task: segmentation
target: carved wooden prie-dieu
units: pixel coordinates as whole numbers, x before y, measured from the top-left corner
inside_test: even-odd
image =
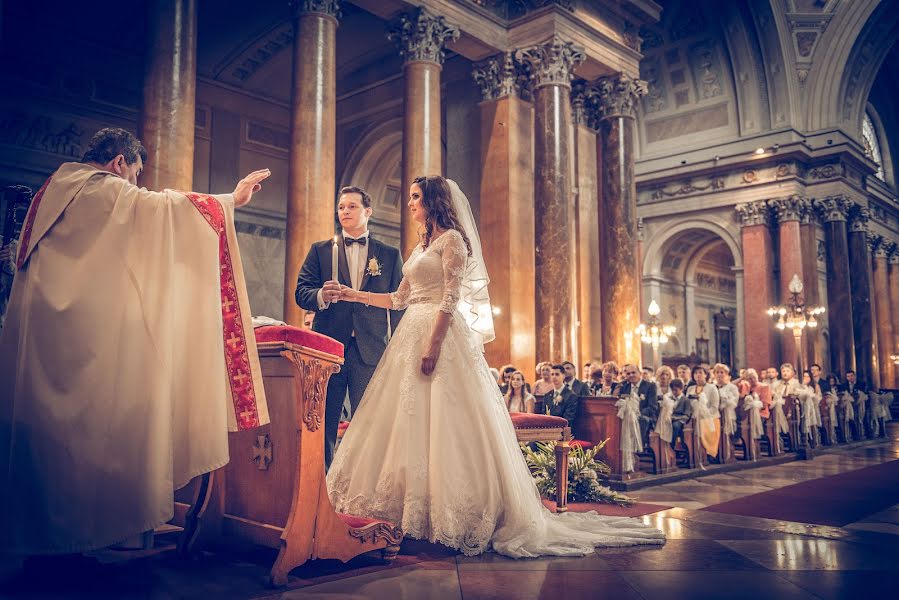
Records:
[[[342,358],[285,341],[259,343],[259,354],[271,420],[270,424],[253,430],[229,433],[230,463],[223,468],[203,476],[176,494],[176,514],[174,522],[186,526],[179,548],[185,554],[218,537],[238,538],[251,543],[280,549],[271,571],[271,582],[275,585],[286,585],[288,572],[312,558],[334,558],[345,561],[363,553],[380,549],[389,560],[397,554],[403,535],[401,529],[389,523],[337,514],[329,501],[324,472],[324,429],[322,425],[329,377],[339,371]]]

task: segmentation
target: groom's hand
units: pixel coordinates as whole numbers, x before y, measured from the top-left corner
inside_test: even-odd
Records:
[[[272,172],[268,169],[262,169],[251,173],[238,182],[233,193],[235,207],[242,207],[250,202],[252,194],[261,190],[261,182],[269,177]]]
[[[322,296],[325,303],[337,302],[340,299],[342,286],[338,281],[329,280],[322,286]]]

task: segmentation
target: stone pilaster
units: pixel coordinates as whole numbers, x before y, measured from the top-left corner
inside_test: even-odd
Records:
[[[402,176],[403,198],[407,196],[408,187],[416,176],[442,175],[441,106],[440,78],[445,52],[445,44],[459,38],[459,29],[448,23],[444,17],[436,15],[425,8],[420,7],[400,16],[389,34],[390,39],[395,42],[404,61],[405,88],[404,101],[404,122]],[[419,240],[418,228],[405,208],[401,212],[401,249],[404,256],[408,256]]]
[[[536,332],[538,360],[571,360],[578,363],[575,325],[577,288],[573,241],[575,237],[571,174],[571,116],[570,89],[574,70],[584,59],[583,49],[554,35],[545,43],[518,50],[514,58],[529,66],[534,89],[535,133],[535,235],[536,246],[535,272],[537,295],[537,313]]]
[[[810,282],[805,281],[806,273],[804,267],[800,222],[810,210],[810,201],[800,196],[794,195],[789,197],[773,199],[768,204],[772,208],[778,224],[779,285],[778,290],[778,302],[783,305],[790,301],[789,284],[794,275],[801,277],[805,290]],[[807,355],[802,353],[800,348],[797,348],[791,332],[784,331],[781,335],[782,360],[793,363],[797,369],[805,368]],[[814,334],[807,330],[804,334],[807,338]],[[805,260],[814,260],[814,254]]]
[[[849,212],[849,247],[850,279],[852,298],[852,312],[857,372],[858,378],[876,389],[880,383],[877,350],[877,331],[874,325],[873,283],[872,262],[869,241],[869,228],[870,213],[868,208],[855,204]]]
[[[895,367],[889,356],[897,351],[894,347],[893,312],[899,308],[891,306],[889,275],[889,258],[894,248],[892,242],[882,236],[871,236],[873,244],[873,281],[874,293],[873,300],[876,319],[877,341],[877,356],[879,361],[881,382],[882,387],[892,387],[895,380]]]
[[[332,237],[335,229],[336,129],[336,33],[338,25],[339,3],[335,0],[298,0],[291,3],[294,21],[293,66],[290,124],[290,152],[288,176],[285,281],[285,321],[294,326],[301,326],[303,312],[296,303],[294,293],[301,264],[312,243]]]
[[[744,273],[744,329],[746,333],[745,352],[748,367],[760,369],[775,365],[777,358],[775,343],[774,325],[765,311],[774,304],[774,261],[773,242],[769,226],[772,212],[765,201],[758,201],[738,205],[736,209],[742,228],[742,242]]]
[[[853,202],[844,196],[838,195],[828,197],[815,201],[815,207],[823,223],[826,251],[827,286],[829,335],[829,371],[837,373],[843,378],[847,370],[856,370],[853,320],[845,317],[852,315],[852,297],[851,293],[847,222],[848,214]]]

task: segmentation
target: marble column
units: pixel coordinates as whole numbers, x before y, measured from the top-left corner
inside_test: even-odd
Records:
[[[892,354],[899,354],[899,246],[896,241],[892,241],[892,247],[893,251],[889,259],[889,272],[890,302],[892,309],[892,321],[894,338],[891,348]],[[892,386],[893,390],[899,388],[899,368],[894,363],[894,380]]]
[[[733,366],[741,367],[747,364],[745,353],[746,344],[744,290],[744,269],[734,267],[733,270],[735,277],[737,305],[736,324],[736,333],[735,346],[733,354]]]
[[[576,238],[573,249],[575,257],[577,289],[576,293],[577,303],[575,319],[578,324],[578,360],[576,364],[581,365],[600,354],[602,330],[601,325],[601,304],[599,291],[598,270],[600,262],[599,251],[599,222],[597,196],[598,177],[596,131],[590,126],[586,111],[586,88],[584,82],[574,82],[571,99],[572,109],[573,175],[575,186],[575,216]]]
[[[400,231],[402,256],[408,257],[419,240],[419,227],[412,219],[405,205],[410,184],[418,176],[442,175],[443,170],[441,127],[441,91],[440,84],[445,42],[459,39],[459,29],[445,21],[444,17],[436,15],[425,8],[420,7],[400,16],[389,36],[397,45],[400,54],[404,60],[404,118],[401,191],[403,200]]]
[[[824,371],[837,373],[843,380],[847,370],[855,370],[856,365],[853,320],[849,317],[852,313],[852,301],[847,226],[847,218],[851,203],[846,197],[837,195],[816,200],[815,204],[822,220],[825,237],[827,281],[827,316],[829,327],[829,364]]]
[[[490,289],[491,301],[500,313],[494,316],[496,339],[485,347],[486,360],[490,365],[515,364],[530,380],[533,376],[536,360],[535,263],[533,107],[521,97],[518,66],[510,52],[486,59],[474,66],[473,77],[480,87],[483,99],[479,106],[481,130],[480,135],[483,163],[480,197],[491,199],[480,206],[481,243],[491,280]]]
[[[849,246],[850,280],[852,299],[852,311],[857,375],[867,386],[880,387],[879,364],[877,353],[877,331],[874,325],[873,305],[872,264],[869,242],[868,225],[870,214],[868,208],[857,205],[850,211],[849,230]]]
[[[646,315],[642,313],[640,303],[641,267],[638,263],[635,164],[635,123],[636,107],[640,97],[646,93],[646,82],[619,74],[597,80],[592,87],[598,123],[597,155],[600,178],[599,210],[600,224],[600,291],[602,308],[603,340],[603,360],[640,363],[641,341],[632,333]]]
[[[302,310],[296,305],[294,294],[299,270],[312,243],[332,237],[335,231],[335,191],[336,101],[336,32],[338,24],[339,8],[337,0],[295,0],[292,4],[294,15],[293,69],[291,103],[290,151],[288,181],[284,307],[285,321],[294,326],[302,325]]]
[[[768,204],[774,211],[778,225],[778,249],[779,267],[778,303],[782,305],[789,304],[791,297],[788,285],[794,276],[799,276],[805,289],[806,283],[804,275],[802,247],[800,229],[800,215],[808,211],[809,205],[807,200],[798,196],[772,199]],[[792,332],[784,331],[781,335],[782,360],[793,364],[796,369],[804,368],[806,360],[805,354],[799,361],[800,348],[796,347]],[[804,332],[805,337],[810,332]]]
[[[165,188],[188,190],[192,189],[196,103],[196,54],[197,20],[196,0],[151,0],[147,9],[148,20],[147,55],[145,63],[142,109],[139,124],[139,136],[149,154],[141,176],[141,185],[153,190],[161,190]]]
[[[800,212],[800,241],[802,260],[802,272],[801,276],[804,286],[804,298],[807,305],[817,306],[822,304],[819,289],[818,266],[818,241],[817,237],[818,217],[811,201],[805,201]],[[805,361],[803,368],[807,368],[814,363],[824,365],[823,346],[819,329],[807,329],[803,337],[803,353]]]
[[[874,298],[878,347],[877,354],[880,366],[881,386],[886,387],[894,387],[895,371],[894,365],[889,356],[895,353],[893,323],[893,311],[899,308],[891,306],[889,282],[889,257],[893,249],[889,241],[884,239],[880,236],[875,236],[875,244],[873,258],[873,272]]]
[[[535,126],[535,222],[536,338],[537,360],[559,361],[576,357],[575,326],[573,318],[576,267],[573,263],[574,217],[571,175],[571,121],[570,88],[573,70],[585,58],[582,49],[555,36],[546,43],[518,50],[515,58],[529,66],[533,77]]]
[[[744,355],[747,361],[744,366],[759,369],[775,366],[777,359],[774,324],[765,311],[774,304],[775,283],[774,278],[773,243],[769,227],[770,211],[764,200],[738,205],[736,209],[742,224],[742,245],[744,270],[744,327],[746,342]]]

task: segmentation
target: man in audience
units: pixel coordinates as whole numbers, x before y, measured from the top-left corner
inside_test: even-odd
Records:
[[[693,384],[691,376],[691,369],[688,365],[684,364],[678,365],[676,370],[677,378],[681,379],[684,385],[688,387]]]
[[[778,380],[779,373],[777,367],[768,367],[766,370],[766,375],[764,383],[772,387]]]
[[[565,368],[562,364],[557,364],[552,366],[551,378],[554,388],[543,397],[543,413],[564,418],[568,421],[570,427],[573,427],[578,407],[578,395],[574,393],[565,383],[564,379],[565,375]],[[572,436],[577,437],[572,431]]]
[[[669,384],[669,388],[671,396],[675,402],[675,404],[672,414],[672,430],[671,447],[674,448],[678,439],[683,437],[683,429],[692,417],[692,403],[684,393],[684,382],[678,378],[673,378]]]
[[[621,396],[628,396],[634,390],[639,397],[640,419],[641,432],[644,444],[648,444],[649,438],[649,431],[653,429],[659,414],[660,410],[656,384],[642,380],[640,371],[635,364],[626,364],[623,369],[625,380],[619,387],[617,394]]]
[[[592,381],[593,363],[591,362],[585,362],[583,369],[583,381],[588,384]]]
[[[825,394],[831,391],[830,386],[819,364],[815,363],[810,366],[810,370],[812,381],[817,383],[820,387],[821,393]]]
[[[655,382],[653,369],[649,367],[642,367],[642,377],[643,381],[654,383]]]
[[[565,385],[577,396],[584,396],[589,395],[589,390],[588,386],[585,382],[579,381],[576,377],[576,368],[574,364],[568,360],[562,363],[564,370]]]
[[[865,384],[857,379],[857,373],[853,370],[848,370],[846,373],[846,380],[845,387],[847,392],[855,398],[857,398],[857,394],[859,391],[863,392],[867,392]]]

